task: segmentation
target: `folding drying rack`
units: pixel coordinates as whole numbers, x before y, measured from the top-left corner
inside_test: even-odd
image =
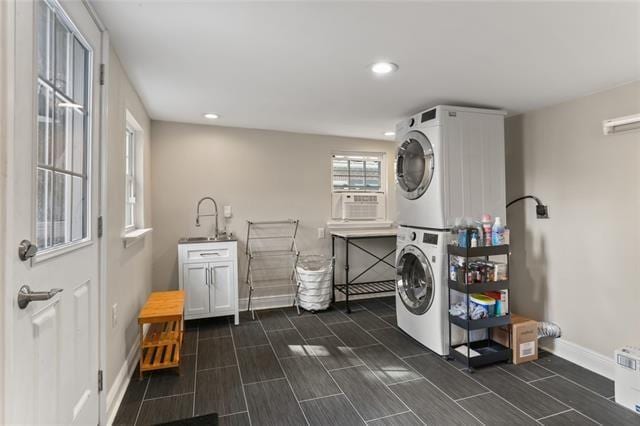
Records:
[[[298,261],[299,255],[295,240],[300,220],[288,219],[287,220],[265,221],[248,221],[246,245],[247,267],[247,273],[246,282],[249,286],[248,310],[255,318],[252,302],[253,293],[258,290],[289,287],[295,290],[295,269]]]

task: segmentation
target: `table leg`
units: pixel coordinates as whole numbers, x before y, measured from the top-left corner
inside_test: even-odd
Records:
[[[332,303],[336,304],[335,303],[335,237],[336,236],[332,235],[332,257],[334,264],[333,262],[332,269]]]
[[[345,287],[346,305],[346,309],[347,313],[352,313],[349,304],[349,240],[347,237],[345,240]]]

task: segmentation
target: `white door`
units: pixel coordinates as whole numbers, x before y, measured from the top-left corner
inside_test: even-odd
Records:
[[[210,312],[209,293],[210,272],[208,263],[188,263],[183,265],[183,286],[186,294],[185,307],[185,316],[194,316],[206,314]]]
[[[233,299],[232,295],[235,290],[232,284],[234,275],[233,269],[233,262],[220,262],[210,264],[211,294],[210,292],[212,311],[216,313],[233,310]]]
[[[99,113],[100,109],[99,64],[101,56],[101,34],[81,1],[12,1],[15,7],[14,108],[12,116],[13,140],[9,143],[8,171],[6,265],[7,352],[5,401],[7,423],[28,424],[99,424],[98,376],[99,346],[99,248],[97,232],[97,219],[99,208]],[[40,300],[21,307],[18,302],[18,290],[24,286],[41,293]],[[22,261],[18,255],[18,243],[27,239],[38,248],[36,256]]]

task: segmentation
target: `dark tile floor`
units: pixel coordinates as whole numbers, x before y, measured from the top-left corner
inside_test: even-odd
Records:
[[[153,424],[214,412],[219,413],[221,425],[419,425],[529,424],[562,425],[571,424],[640,425],[640,417],[612,402],[614,390],[612,381],[543,351],[538,361],[521,365],[495,365],[468,374],[459,363],[444,361],[396,328],[394,298],[378,298],[354,303],[351,316],[336,308],[316,314],[305,313],[299,317],[293,308],[260,311],[254,321],[244,312],[240,326],[234,326],[225,318],[188,322],[180,376],[173,371],[152,373],[141,380],[134,374],[116,418],[115,424]]]

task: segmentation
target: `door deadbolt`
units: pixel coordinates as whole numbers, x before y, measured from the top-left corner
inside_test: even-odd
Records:
[[[27,239],[21,241],[19,245],[18,250],[19,257],[21,261],[25,261],[35,256],[37,252],[37,246],[33,244]]]

